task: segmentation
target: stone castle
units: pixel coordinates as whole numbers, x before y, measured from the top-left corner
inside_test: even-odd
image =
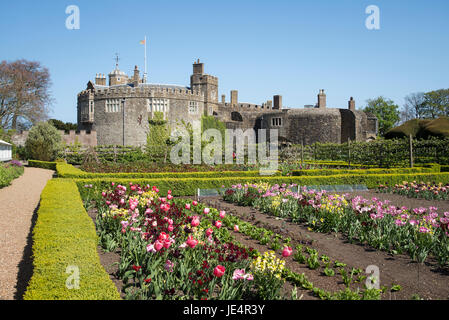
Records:
[[[160,112],[171,127],[181,120],[188,122],[201,119],[202,115],[213,116],[225,123],[228,129],[278,129],[280,141],[309,144],[316,142],[344,143],[349,139],[353,141],[365,141],[376,138],[378,124],[376,116],[355,109],[355,102],[353,98],[349,100],[347,109],[327,108],[324,90],[319,91],[317,104],[300,108],[287,108],[282,106],[282,96],[274,94],[273,99],[260,104],[244,103],[238,101],[238,91],[234,90],[230,91],[230,101],[226,101],[225,94],[218,98],[218,78],[204,73],[204,64],[197,60],[194,64],[189,87],[184,86],[146,83],[146,76],[141,78],[137,65],[131,78],[117,67],[108,76],[108,85],[105,74],[96,74],[95,82],[89,81],[86,89],[78,94],[77,116],[78,130],[85,133],[95,132],[97,145],[125,145],[142,146],[146,144],[146,139],[149,128],[148,120],[154,117],[155,112]]]

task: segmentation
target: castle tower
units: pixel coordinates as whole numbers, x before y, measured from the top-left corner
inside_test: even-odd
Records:
[[[191,90],[197,91],[197,90],[204,94],[205,100],[205,108],[204,113],[207,115],[212,115],[214,111],[218,110],[218,78],[210,75],[204,74],[204,65],[199,59],[193,63],[193,72],[190,83]]]
[[[353,97],[350,97],[350,100],[348,102],[348,106],[349,110],[354,111],[356,111],[355,103],[355,99],[354,101]]]
[[[324,89],[321,89],[318,95],[318,108],[326,108],[326,94],[324,93]]]

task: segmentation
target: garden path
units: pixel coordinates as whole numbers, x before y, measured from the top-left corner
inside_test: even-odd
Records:
[[[37,216],[37,210],[40,199],[40,195],[47,182],[53,175],[53,171],[37,168],[30,168],[26,167],[23,175],[13,181],[11,185],[0,190],[0,300],[4,300],[21,299],[32,273],[32,264],[31,255],[32,237],[31,233]]]

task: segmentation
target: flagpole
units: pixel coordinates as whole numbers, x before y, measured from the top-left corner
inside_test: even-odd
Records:
[[[145,64],[144,81],[146,84],[147,82],[147,40],[146,35],[144,41],[144,45],[145,55],[144,53]]]

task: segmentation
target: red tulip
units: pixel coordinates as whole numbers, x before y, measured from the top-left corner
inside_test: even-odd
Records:
[[[220,265],[216,266],[213,272],[215,276],[219,278],[223,276],[225,272],[225,267]]]
[[[221,229],[222,224],[223,223],[219,220],[215,222],[215,227],[219,229],[220,227]]]
[[[194,206],[198,205],[198,202],[197,201],[193,201],[192,204]]]
[[[195,248],[198,243],[198,240],[194,239],[190,236],[189,236],[186,242],[187,245],[191,248]]]
[[[206,235],[209,237],[213,232],[214,231],[210,228],[209,227],[206,231]]]

